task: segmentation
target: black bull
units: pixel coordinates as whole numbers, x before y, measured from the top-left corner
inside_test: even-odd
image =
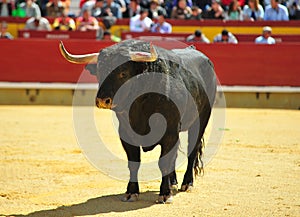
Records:
[[[179,132],[188,130],[188,164],[181,187],[182,191],[190,190],[193,185],[193,175],[199,173],[203,168],[202,159],[202,138],[211,114],[212,106],[214,102],[216,90],[216,79],[213,64],[205,55],[191,47],[180,49],[167,50],[160,47],[154,46],[147,42],[136,40],[128,40],[104,49],[97,53],[85,55],[73,55],[68,53],[61,43],[60,47],[62,55],[69,61],[75,63],[88,63],[86,67],[91,73],[96,75],[99,83],[99,88],[96,99],[96,105],[100,108],[112,109],[116,114],[119,121],[119,134],[124,149],[127,155],[130,177],[124,201],[134,201],[138,199],[139,190],[138,179],[138,170],[140,166],[140,146],[145,151],[151,151],[157,144],[161,145],[161,155],[158,163],[162,176],[158,203],[172,202],[172,187],[177,185],[175,169],[175,163],[179,142]]]

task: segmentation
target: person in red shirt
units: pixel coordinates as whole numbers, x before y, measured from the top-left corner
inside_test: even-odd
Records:
[[[91,11],[87,9],[88,10],[83,11],[83,15],[77,18],[76,22],[77,30],[84,31],[94,30],[98,30],[99,28],[99,24],[96,18],[92,16],[91,15]]]

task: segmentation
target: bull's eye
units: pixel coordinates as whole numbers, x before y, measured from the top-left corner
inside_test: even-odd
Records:
[[[125,72],[120,72],[119,74],[119,78],[125,78],[129,75]]]

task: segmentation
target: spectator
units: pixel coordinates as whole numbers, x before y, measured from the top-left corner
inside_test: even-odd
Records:
[[[138,0],[139,5],[143,8],[147,8],[148,9],[150,4],[150,0]]]
[[[127,9],[127,5],[129,4],[128,0],[124,1],[126,0],[114,0],[114,2],[118,4],[120,7],[122,15]]]
[[[228,11],[226,11],[225,15],[225,19],[228,20],[243,20],[243,13],[238,1],[236,0],[232,0],[230,4],[229,5]]]
[[[177,6],[175,6],[172,8],[171,17],[173,19],[181,19],[181,20],[185,19],[189,19],[192,13],[192,11],[190,7],[188,6],[186,0],[178,0]]]
[[[122,40],[118,37],[113,35],[108,31],[104,31],[102,40],[105,41],[119,42]]]
[[[215,36],[213,40],[214,43],[228,43],[237,44],[238,42],[238,41],[234,35],[230,32],[225,29],[223,30],[222,31],[222,32]]]
[[[67,15],[69,13],[71,2],[71,0],[59,0],[61,1],[65,11],[66,11]]]
[[[86,2],[85,2],[82,7],[80,14],[80,16],[83,16],[83,11],[87,10],[91,11],[91,16],[96,17],[101,17],[108,16],[108,15],[104,10],[104,0],[99,0],[93,1],[95,0],[91,0]]]
[[[95,17],[91,16],[91,11],[87,9],[86,8],[83,12],[83,15],[77,18],[76,21],[77,30],[82,31],[88,31],[99,30],[99,25],[97,19]]]
[[[39,4],[37,4],[32,0],[26,0],[26,2],[24,2],[20,3],[20,8],[24,10],[26,15],[26,17],[41,17],[41,11],[38,5]]]
[[[47,4],[48,4],[50,0],[32,0],[38,4],[41,12],[41,16],[43,17],[46,17],[47,15]],[[16,0],[19,1],[24,1],[22,0]]]
[[[149,13],[148,17],[151,19],[157,19],[159,15],[157,14],[161,13],[166,14],[166,10],[162,7],[160,5],[158,0],[151,0],[150,4]]]
[[[300,19],[300,0],[290,0],[287,2],[287,6],[289,14],[289,19]]]
[[[166,15],[167,17],[166,12],[158,12],[157,24],[156,22],[151,28],[151,32],[160,33],[164,34],[165,33],[170,33],[172,32],[172,28],[171,24],[165,21]]]
[[[224,11],[221,5],[220,4],[220,0],[212,0],[211,7],[202,14],[202,17],[205,19],[224,19]]]
[[[130,18],[140,13],[141,8],[137,1],[139,0],[131,0],[127,9],[123,14],[123,17],[126,18]]]
[[[271,0],[271,4],[266,7],[265,9],[264,20],[269,21],[288,21],[289,19],[287,7],[279,3],[280,0]]]
[[[260,44],[275,44],[276,42],[274,38],[272,37],[271,36],[272,31],[271,27],[267,26],[265,26],[264,28],[263,26],[263,31],[261,36],[260,36],[255,39],[255,43]]]
[[[79,7],[81,10],[83,6],[86,2],[90,1],[94,1],[92,0],[80,0],[79,3]]]
[[[209,39],[199,30],[197,30],[194,32],[195,33],[191,35],[186,38],[186,41],[189,42],[197,42],[206,43],[210,43]]]
[[[211,0],[194,0],[193,3],[194,1],[194,6],[198,6],[203,12],[209,9],[212,2]]]
[[[192,9],[192,13],[189,19],[194,20],[201,20],[202,14],[201,15],[202,11],[198,6],[192,6],[191,11]]]
[[[101,0],[88,0],[90,1],[86,1],[82,6],[81,13],[80,11],[80,16],[82,16],[84,10],[90,10],[93,17],[105,17],[107,16],[116,17],[114,12],[112,11],[117,10],[119,10],[114,7],[116,7],[120,9],[120,6],[117,4],[113,2],[112,4],[113,9],[111,9],[105,2],[107,1]],[[116,12],[117,14],[120,12]]]
[[[86,1],[82,4],[80,14],[79,12],[79,16],[83,16],[83,12],[86,10],[87,10],[91,11],[91,15],[95,17],[101,16],[99,15],[102,13],[102,9],[99,11],[97,4],[100,4],[101,1],[89,0],[87,1]],[[103,8],[104,0],[103,0],[101,6],[101,8]]]
[[[264,11],[263,7],[259,4],[259,0],[249,0],[247,5],[244,6],[243,12],[243,16],[244,20],[256,21],[257,20],[263,20],[264,16]]]
[[[22,0],[14,0],[14,9],[12,11],[12,16],[15,17],[26,17],[26,13],[25,9],[22,8],[21,6],[22,6],[25,8],[24,6],[27,3],[23,1],[25,0],[20,1]]]
[[[269,5],[270,5],[271,1],[272,0],[260,0],[260,4],[262,5],[264,9]]]
[[[230,5],[232,1],[233,0],[221,0],[221,4],[223,8],[227,11],[228,10]],[[245,0],[237,0],[241,8],[242,7],[245,5]]]
[[[13,38],[13,36],[7,31],[8,27],[7,23],[4,21],[3,20],[0,24],[0,39],[7,39],[12,40]]]
[[[161,4],[163,1],[164,7],[167,11],[168,15],[169,18],[171,14],[173,8],[178,5],[178,1],[180,0],[160,0]],[[186,0],[186,6],[190,7],[190,9],[193,5],[193,1],[195,0]]]
[[[72,31],[76,29],[75,21],[70,17],[68,17],[67,13],[67,9],[66,11],[65,9],[61,17],[55,18],[53,25],[53,28],[56,30],[68,31]]]
[[[116,23],[117,19],[117,18],[113,16],[113,15],[109,10],[108,8],[109,13],[108,11],[108,15],[105,11],[104,16],[102,19],[103,24],[105,29],[110,29],[112,25],[113,26]]]
[[[0,3],[0,15],[1,17],[5,17],[12,16],[12,12],[14,8],[14,4],[12,0],[11,1],[7,0],[2,0]]]
[[[102,18],[102,23],[101,21],[100,26],[104,29],[110,29],[110,28],[116,21],[117,20],[111,12],[109,8],[105,9],[104,8],[104,0],[97,0],[95,1],[87,1],[83,6],[80,14],[83,14],[83,11],[87,10],[91,11],[91,16],[95,17],[96,18]]]
[[[63,15],[64,7],[61,1],[59,0],[53,0],[49,1],[46,5],[47,16],[50,17],[59,17]]]
[[[51,31],[51,27],[49,22],[46,18],[37,16],[36,17],[32,17],[27,20],[26,23],[25,28],[26,30],[30,30],[47,31]]]
[[[93,3],[91,10],[91,15],[94,17],[103,17],[111,15],[111,13],[109,14],[104,11],[104,0],[97,0],[94,2]]]
[[[140,14],[138,14],[130,19],[130,31],[135,32],[141,32],[150,31],[151,25],[153,24],[152,20],[148,17],[148,10],[146,9],[141,9]]]
[[[191,8],[193,5],[193,0],[186,0],[186,5]],[[179,0],[173,0],[173,6],[176,6],[177,5]]]
[[[105,29],[110,29],[112,25],[114,25],[117,19],[113,14],[110,9],[111,8],[104,8],[104,0],[97,0],[95,1],[88,1],[83,5],[81,14],[83,14],[83,11],[88,10],[90,10],[93,17],[100,18],[101,16],[103,25],[101,26]]]
[[[106,3],[104,7],[104,10],[107,14],[112,13],[113,16],[119,19],[122,18],[122,11],[120,5],[118,4],[112,0],[106,0]]]
[[[167,16],[169,19],[172,11],[173,6],[174,8],[173,1],[171,0],[165,0],[161,1],[163,2],[162,4],[167,13]]]

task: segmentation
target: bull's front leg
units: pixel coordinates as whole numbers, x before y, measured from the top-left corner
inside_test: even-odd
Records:
[[[173,199],[172,192],[170,188],[172,185],[175,177],[173,177],[174,175],[175,165],[173,165],[175,162],[177,156],[177,152],[179,143],[179,138],[178,133],[171,133],[163,139],[161,143],[161,155],[159,161],[159,166],[162,176],[162,180],[160,188],[160,192],[159,197],[156,203],[172,203]]]
[[[121,141],[124,149],[127,155],[128,162],[128,166],[130,173],[130,179],[128,183],[126,193],[124,197],[123,196],[122,201],[127,202],[133,202],[138,200],[139,191],[138,176],[138,172],[140,165],[140,147],[134,146],[122,140]]]

